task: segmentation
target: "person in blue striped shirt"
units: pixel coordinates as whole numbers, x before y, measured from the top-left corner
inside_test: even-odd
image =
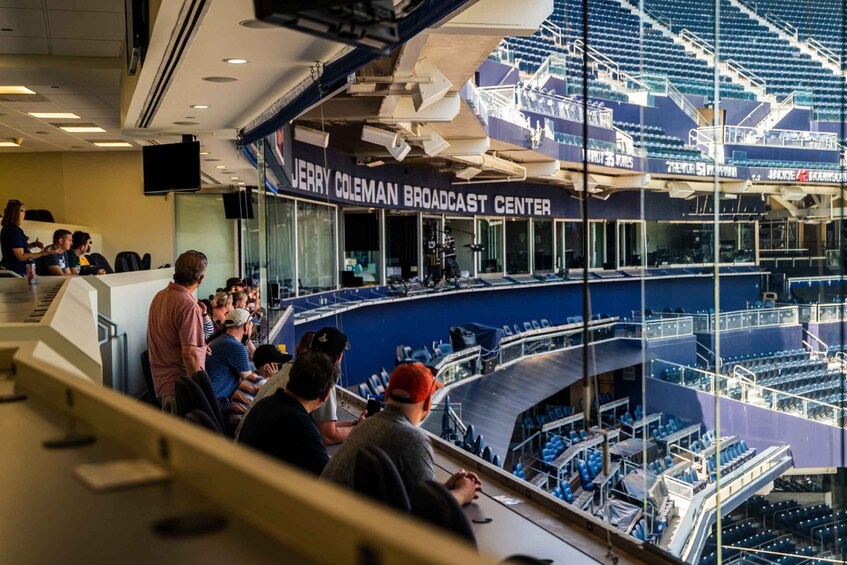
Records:
[[[252,371],[250,359],[256,348],[249,338],[252,334],[253,324],[250,314],[246,309],[239,308],[233,310],[227,314],[224,324],[226,331],[208,343],[211,353],[206,360],[206,370],[219,405],[223,414],[227,413],[230,398],[242,380],[250,375]]]

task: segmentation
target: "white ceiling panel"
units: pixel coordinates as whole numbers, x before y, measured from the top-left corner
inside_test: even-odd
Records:
[[[125,0],[46,0],[46,6],[48,10],[84,11],[101,12],[113,12],[124,13]],[[22,0],[31,2],[34,0]],[[4,0],[0,0],[1,5]],[[11,2],[16,0],[7,0]]]
[[[121,51],[122,41],[69,39],[54,38],[52,41],[53,49],[53,55],[66,56],[118,57]]]
[[[114,109],[119,110],[120,108],[120,95],[100,95],[99,98]]]
[[[13,29],[14,35],[28,37],[46,37],[45,15],[43,10],[39,7],[35,9],[25,8],[0,8],[0,27]]]
[[[62,108],[72,111],[76,109],[98,109],[108,108],[108,106],[104,101],[97,97],[92,95],[49,95],[50,100]]]
[[[24,115],[29,112],[54,112],[61,111],[64,109],[51,102],[5,102],[1,104],[7,109],[3,110],[7,115],[11,115],[14,112],[18,112]]]
[[[0,33],[0,53],[5,54],[49,54],[49,49],[48,40],[44,38],[12,37],[6,37]]]
[[[122,41],[125,36],[125,20],[123,14],[110,12],[83,12],[61,11],[49,11],[49,26],[52,39],[93,39]]]

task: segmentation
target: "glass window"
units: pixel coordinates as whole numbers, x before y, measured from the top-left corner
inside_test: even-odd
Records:
[[[582,230],[582,222],[576,221],[558,221],[557,240],[557,266],[563,269],[582,268],[586,265],[583,259]]]
[[[401,278],[407,280],[418,276],[418,260],[420,246],[418,236],[418,216],[414,214],[391,214],[386,216],[386,231],[387,249],[386,264],[388,277]]]
[[[642,242],[643,224],[639,222],[619,222],[619,263],[620,267],[640,267],[642,263]]]
[[[451,260],[449,251],[452,249],[453,260],[457,263],[460,274],[466,271],[471,277],[474,273],[474,254],[473,247],[476,243],[474,236],[474,223],[472,219],[447,218],[445,222],[445,244],[447,261]],[[450,244],[452,238],[452,248]]]
[[[591,262],[590,267],[597,269],[613,269],[615,266],[613,262],[614,258],[615,235],[613,223],[603,222],[591,222]]]
[[[269,195],[265,201],[266,209],[267,248],[268,258],[269,299],[268,303],[271,308],[277,300],[292,296],[295,291],[294,281],[295,259],[294,245],[295,237],[295,225],[294,218],[295,201]]]
[[[478,243],[484,248],[479,252],[478,271],[481,274],[503,273],[503,226],[504,220],[500,219],[479,219],[477,222]]]
[[[554,268],[553,242],[554,230],[554,222],[550,220],[533,220],[533,227],[534,257],[534,265],[533,267],[535,272],[551,272]]]
[[[333,289],[336,285],[336,231],[335,208],[333,207],[298,201],[297,208],[298,262],[300,293],[305,294]]]
[[[236,254],[236,220],[227,220],[224,215],[223,198],[221,194],[175,194],[175,234],[177,255],[189,249],[201,250],[207,257],[209,262],[205,277],[197,292],[197,296],[201,298],[209,296],[230,277],[237,275],[239,271]]]
[[[365,210],[345,210],[343,214],[344,228],[343,232],[344,238],[343,270],[352,273],[354,277],[362,278],[362,283],[381,283],[379,213]],[[348,286],[343,279],[341,285]]]
[[[505,222],[506,238],[506,272],[509,274],[515,274],[528,273],[530,269],[529,258],[530,241],[529,236],[529,220],[523,220],[513,219]]]

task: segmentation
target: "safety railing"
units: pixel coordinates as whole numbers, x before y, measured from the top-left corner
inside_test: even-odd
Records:
[[[843,303],[826,303],[811,305],[811,312],[810,321],[821,323],[843,321],[847,320],[847,304]]]
[[[533,112],[575,122],[582,123],[583,119],[583,107],[582,103],[574,99],[544,92],[529,88],[520,88],[515,91],[517,104],[515,110]],[[613,125],[613,111],[609,108],[589,106],[588,111],[589,125],[611,129]],[[501,86],[499,91],[502,97],[506,91]]]
[[[817,40],[812,37],[806,39],[807,46],[812,50],[832,64],[840,67],[841,61],[841,57],[830,49]]]
[[[648,340],[662,339],[674,337],[679,337],[693,335],[693,319],[689,316],[681,316],[681,317],[652,320],[632,321],[623,321],[618,323],[616,327],[616,334],[621,337],[634,338],[644,338]]]
[[[498,365],[503,365],[514,362],[524,357],[537,354],[560,350],[583,344],[583,323],[575,323],[529,331],[513,336],[506,337],[501,341],[498,356]],[[603,320],[593,320],[589,322],[589,328],[590,338],[592,342],[615,337],[615,329],[617,322],[617,317]]]
[[[798,308],[794,306],[753,309],[727,312],[720,314],[707,313],[685,314],[693,319],[694,333],[714,333],[716,328],[725,331],[798,324],[799,320]]]
[[[611,80],[622,90],[626,92],[636,92],[649,90],[648,85],[643,82],[635,76],[622,71],[618,63],[600,51],[593,47],[589,46],[587,51],[588,57],[597,70],[606,73]],[[585,45],[581,39],[576,39],[570,48],[575,56],[582,57],[585,52]]]
[[[481,369],[481,354],[484,352],[480,346],[475,346],[448,355],[435,366],[436,372],[436,379],[445,385],[452,384],[473,376],[479,374]]]
[[[100,348],[103,365],[103,384],[124,393],[129,393],[128,386],[128,337],[126,333],[121,331],[116,323],[105,316],[98,313],[97,325],[98,329],[98,343]]]
[[[789,130],[765,129],[760,127],[727,126],[723,127],[723,140],[725,144],[734,145],[759,145],[773,147],[783,147],[838,151],[838,141],[836,133]]]
[[[501,86],[482,88],[472,86],[472,90],[477,90],[480,98],[487,109],[487,116],[492,116],[525,128],[530,128],[530,121],[519,109],[515,101],[515,86],[509,86],[505,87]]]
[[[799,38],[799,33],[796,27],[773,12],[768,11],[764,15],[765,19],[788,35],[793,37],[795,40]]]
[[[740,377],[735,374],[721,375],[705,369],[690,367],[662,360],[653,360],[649,377],[693,389],[767,409],[820,422],[828,425],[837,426],[844,421],[845,409],[837,404],[816,400],[759,384],[747,378]],[[673,377],[666,378],[668,368],[673,369]]]

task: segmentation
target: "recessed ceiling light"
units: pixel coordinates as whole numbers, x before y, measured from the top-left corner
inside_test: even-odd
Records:
[[[227,167],[224,165],[218,165],[214,168],[220,169],[224,169]]]
[[[0,28],[0,31],[5,32],[12,32],[15,30],[11,28]]]
[[[196,119],[196,117],[194,116],[187,116],[184,118],[191,120]]]
[[[207,109],[210,107],[207,105],[197,104],[199,105],[190,105],[191,108],[196,109]]]
[[[231,178],[230,176],[230,180],[240,180],[240,177],[236,176],[232,176]]]
[[[209,162],[218,162],[221,160],[219,159],[214,158],[210,158],[208,159],[204,159],[204,161]]]
[[[41,119],[80,119],[80,116],[70,112],[30,112],[29,115],[36,118]]]
[[[246,184],[243,182],[238,182],[237,185],[239,186],[243,186]]]
[[[24,86],[0,86],[0,94],[5,95],[27,95],[36,94],[35,92],[28,88]]]
[[[123,141],[107,141],[103,142],[93,142],[94,145],[99,147],[106,148],[115,148],[130,147],[134,147],[131,143]]]
[[[210,153],[208,152],[202,152],[198,153],[202,156],[204,155],[208,155]]]
[[[234,82],[239,79],[233,77],[215,76],[210,76],[208,77],[203,77],[202,80],[215,83],[223,83]]]
[[[222,61],[231,64],[245,64],[249,62],[248,60],[241,58],[227,58]]]
[[[78,125],[56,125],[61,129],[69,133],[104,133],[107,131],[100,127],[93,124],[82,124]]]
[[[0,140],[0,147],[5,148],[21,147],[19,142],[12,140]]]
[[[187,121],[176,121],[178,122],[173,122],[174,125],[187,126],[199,125],[198,124],[197,122]]]

